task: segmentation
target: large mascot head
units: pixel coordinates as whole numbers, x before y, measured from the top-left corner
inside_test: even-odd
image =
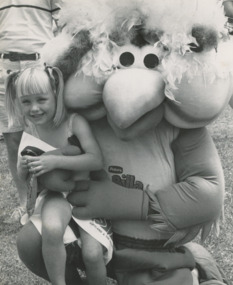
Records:
[[[222,5],[213,0],[197,1],[141,0],[131,1],[66,1],[62,10],[60,18],[60,24],[63,28],[63,33],[45,46],[43,59],[47,64],[59,67],[62,71],[66,82],[65,97],[66,104],[69,108],[80,112],[84,109],[84,115],[92,121],[107,115],[109,122],[116,132],[129,132],[130,128],[136,125],[140,125],[144,119],[147,126],[158,124],[163,117],[172,124],[181,128],[194,128],[206,125],[215,119],[228,103],[233,92],[232,74],[233,70],[233,44],[229,40],[224,27],[225,19]]]

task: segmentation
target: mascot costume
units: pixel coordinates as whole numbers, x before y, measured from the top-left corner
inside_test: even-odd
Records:
[[[201,245],[191,242],[200,232],[201,240],[205,239],[212,229],[217,231],[223,209],[224,191],[224,181],[222,168],[215,146],[205,126],[215,120],[231,99],[233,87],[233,45],[224,27],[225,19],[222,3],[213,0],[197,1],[168,0],[88,1],[70,0],[65,2],[60,15],[59,23],[63,32],[45,46],[43,61],[49,66],[56,66],[62,71],[65,82],[64,98],[67,109],[85,116],[89,121],[104,155],[104,170],[100,173],[92,173],[91,181],[81,181],[76,184],[75,190],[67,198],[73,206],[73,215],[82,220],[99,217],[112,220],[114,248],[113,258],[108,266],[110,275],[112,268],[119,285],[133,285],[152,284],[161,285],[228,284],[220,270],[209,253]],[[41,238],[34,225],[30,222],[24,226],[18,238],[18,249],[20,257],[29,269],[43,278],[48,278],[41,255]],[[83,284],[75,267],[82,268],[80,248],[71,242],[67,247],[67,284]]]

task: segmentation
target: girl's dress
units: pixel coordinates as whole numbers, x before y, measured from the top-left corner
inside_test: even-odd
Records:
[[[72,216],[72,218],[76,223],[97,240],[106,248],[104,255],[106,265],[111,259],[113,250],[112,234],[110,222],[103,219],[80,220]],[[41,189],[37,198],[33,198],[38,194],[37,189],[37,183],[36,179],[32,175],[28,184],[28,204],[30,209],[34,209],[33,213],[30,218],[31,222],[32,222],[41,235],[42,222],[41,224],[41,209],[44,202],[47,196],[49,190],[45,189]],[[24,130],[21,140],[18,152],[19,157],[23,149],[28,146],[36,147],[40,149],[45,152],[55,150],[55,148],[40,139],[37,132],[35,128],[32,124],[28,123],[28,128],[25,132]],[[70,226],[67,226],[63,239],[65,244],[78,240],[79,245],[81,246],[81,241],[75,235]],[[73,135],[72,130],[72,123],[75,116],[79,116],[76,114],[72,114],[69,118],[68,128],[67,135],[67,139]],[[82,172],[80,176],[78,172],[77,176],[80,180],[85,175],[87,180],[88,178],[87,172]],[[33,199],[36,200],[34,205]],[[64,196],[68,193],[64,192]],[[76,180],[76,174],[74,179]]]

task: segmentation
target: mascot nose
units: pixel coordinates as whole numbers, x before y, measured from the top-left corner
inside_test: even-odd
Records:
[[[130,126],[148,112],[156,108],[164,101],[165,97],[164,92],[165,84],[161,74],[157,71],[152,70],[140,69],[124,69],[116,71],[108,80],[104,86],[103,95],[103,100],[109,116],[114,123],[120,128],[124,129]]]

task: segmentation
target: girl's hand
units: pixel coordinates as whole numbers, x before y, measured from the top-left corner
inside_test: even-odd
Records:
[[[19,157],[18,160],[18,168],[21,170],[28,170],[28,164],[27,157],[25,156],[21,156],[23,157]]]
[[[22,179],[26,179],[26,178],[29,172],[28,167],[27,159],[24,155],[23,157],[19,157],[17,163],[17,172],[20,178],[21,177]]]
[[[57,156],[53,155],[42,155],[37,157],[27,156],[27,166],[29,170],[29,172],[34,174],[37,177],[45,173],[53,170],[56,169],[56,160]]]

